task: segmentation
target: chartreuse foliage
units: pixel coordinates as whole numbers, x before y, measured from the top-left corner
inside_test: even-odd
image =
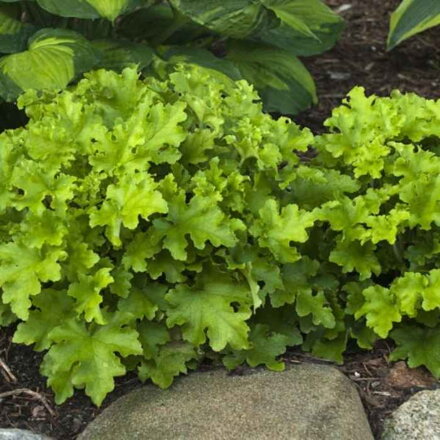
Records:
[[[392,337],[398,346],[392,358],[408,358],[411,365],[424,365],[440,376],[439,344],[440,272],[436,265],[440,254],[440,156],[440,103],[397,93],[390,98],[365,97],[362,88],[353,89],[347,101],[326,123],[331,132],[316,138],[284,117],[276,120],[265,114],[254,90],[246,81],[235,82],[217,71],[182,64],[170,70],[162,65],[159,78],[140,80],[136,69],[126,68],[121,74],[102,70],[89,73],[79,84],[60,93],[29,91],[18,100],[30,119],[27,126],[0,134],[0,324],[19,321],[13,340],[46,352],[41,369],[61,403],[81,388],[99,405],[114,385],[114,377],[136,369],[140,378],[167,388],[176,376],[193,368],[206,355],[232,369],[244,362],[281,371],[284,366],[279,357],[291,345],[340,362],[348,340],[355,339],[361,348],[370,348],[377,338]],[[320,154],[311,162],[300,161],[296,152],[305,150],[314,144]]]
[[[234,79],[245,78],[260,91],[266,110],[292,114],[308,107],[317,100],[314,81],[298,57],[314,55],[326,51],[336,43],[342,29],[342,19],[320,0],[73,0],[0,0],[0,97],[12,102],[25,90],[62,89],[93,68],[105,68],[119,71],[131,64],[137,64],[149,76],[152,59],[158,59],[173,64],[184,61],[219,70]]]
[[[440,25],[440,2],[437,0],[402,0],[401,5],[392,13],[390,24],[390,30],[388,38],[388,48],[391,49],[406,39],[416,34],[435,26]]]

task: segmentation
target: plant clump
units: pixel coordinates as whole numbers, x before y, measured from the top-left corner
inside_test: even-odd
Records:
[[[13,340],[46,352],[41,369],[61,404],[80,387],[99,405],[114,385],[114,378],[136,369],[140,378],[165,387],[207,355],[231,369],[245,362],[281,371],[285,365],[277,359],[290,346],[300,346],[314,354],[341,362],[348,341],[354,339],[361,348],[370,348],[376,339],[390,336],[398,343],[393,358],[409,358],[410,366],[425,365],[436,375],[440,376],[439,273],[435,265],[440,252],[439,183],[440,103],[411,95],[394,94],[391,98],[365,97],[362,88],[355,88],[327,122],[330,132],[317,138],[285,117],[275,120],[263,112],[258,95],[246,81],[233,81],[219,72],[183,64],[173,68],[163,67],[155,78],[140,80],[135,68],[126,68],[121,74],[103,70],[91,72],[78,84],[60,93],[28,91],[18,100],[30,119],[26,126],[0,134],[0,325],[19,321]],[[314,145],[319,155],[311,161],[301,160],[298,154]]]

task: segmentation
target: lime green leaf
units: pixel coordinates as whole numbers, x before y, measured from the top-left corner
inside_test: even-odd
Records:
[[[311,260],[307,257],[303,257],[298,262],[283,265],[282,270],[282,279],[283,285],[273,293],[270,293],[270,298],[272,306],[276,308],[280,307],[286,304],[293,304],[296,300],[298,294],[302,292],[306,293],[311,293],[312,289],[312,279],[316,274],[319,268],[319,264],[317,261]]]
[[[391,286],[391,290],[395,297],[399,303],[399,307],[402,312],[413,318],[417,315],[417,312],[420,307],[422,297],[427,293],[426,286],[428,285],[428,281],[426,277],[420,273],[408,272],[404,274],[404,276],[396,279]]]
[[[210,345],[214,351],[220,351],[228,344],[235,349],[244,349],[248,347],[247,335],[249,330],[246,321],[251,315],[251,310],[234,311],[231,303],[248,304],[252,301],[249,287],[242,283],[235,282],[222,274],[207,275],[201,285],[193,288],[181,284],[167,294],[166,299],[170,304],[168,312],[167,325],[170,327],[176,325],[182,326],[182,332],[184,339],[197,346],[203,344],[208,336]]]
[[[157,385],[162,388],[166,388],[170,386],[175,376],[177,376],[182,373],[187,373],[187,363],[192,360],[200,357],[195,347],[188,343],[180,341],[172,341],[168,329],[162,324],[155,322],[143,321],[138,325],[139,339],[142,345],[145,360],[144,358],[138,368],[139,378],[143,381],[150,379]]]
[[[114,389],[114,377],[124,375],[126,370],[116,352],[125,357],[142,353],[142,348],[138,338],[138,334],[135,330],[122,326],[117,317],[104,326],[99,326],[94,330],[87,329],[84,324],[74,320],[68,320],[62,325],[52,330],[49,337],[54,343],[44,358],[41,368],[42,373],[48,377],[48,383],[54,390],[56,394],[56,402],[60,404],[73,395],[73,387],[85,388],[85,392],[98,407],[102,402],[106,394]]]
[[[329,306],[326,298],[324,292],[320,291],[315,294],[309,291],[302,290],[298,294],[296,302],[296,311],[300,317],[311,315],[313,319],[313,324],[318,325],[322,325],[326,328],[334,328],[336,324],[335,317],[330,307]]]
[[[158,309],[155,299],[157,295],[164,296],[167,290],[166,286],[156,283],[148,282],[142,288],[134,287],[126,298],[121,299],[118,304],[118,310],[124,313],[130,313],[137,319],[147,318],[148,319],[153,319]]]
[[[68,295],[76,299],[76,305],[75,309],[78,314],[84,313],[84,318],[87,322],[94,321],[100,324],[104,324],[104,321],[100,307],[103,300],[103,298],[100,292],[115,281],[110,274],[111,268],[105,267],[107,268],[102,268],[92,275],[78,274],[78,281],[71,284],[68,290]]]
[[[435,269],[430,271],[428,276],[429,284],[425,289],[423,293],[423,301],[422,306],[425,311],[430,311],[435,309],[440,308],[440,269]]]
[[[0,298],[0,327],[7,327],[18,319],[14,313],[12,313],[10,306],[5,304],[1,301],[1,296]]]
[[[0,95],[8,100],[14,100],[22,91],[30,89],[64,89],[69,82],[82,73],[91,69],[98,61],[96,51],[85,38],[73,31],[58,29],[43,29],[32,36],[28,43],[28,50],[5,56],[0,59]]]
[[[436,0],[403,0],[398,8],[394,12],[391,17],[390,26],[390,30],[388,38],[388,49],[392,49],[404,40],[418,33],[435,26],[440,25],[440,3]]]
[[[365,299],[365,302],[359,310],[355,314],[355,318],[358,319],[363,316],[365,316],[367,320],[367,325],[375,331],[381,338],[386,338],[393,326],[393,322],[401,322],[402,318],[397,304],[393,292],[388,289],[381,286],[376,285],[365,289],[362,293]]]
[[[37,0],[38,4],[44,9],[55,15],[66,17],[71,17],[93,19],[103,17],[112,21],[128,9],[133,7],[140,3],[138,0],[64,0],[61,2],[57,0]]]
[[[440,327],[428,328],[423,328],[413,325],[407,325],[393,331],[390,336],[397,342],[397,348],[390,354],[390,361],[408,358],[408,364],[410,368],[416,368],[420,366],[426,366],[436,378],[440,378]]]
[[[156,190],[157,186],[152,177],[146,173],[143,174],[139,173],[132,176],[126,175],[122,178],[118,184],[113,184],[108,186],[106,199],[100,208],[101,209],[93,208],[90,215],[90,224],[92,227],[99,226],[106,226],[106,234],[110,241],[116,246],[121,245],[120,234],[122,224],[129,229],[135,229],[139,222],[139,217],[146,219],[151,215],[155,213],[167,213],[167,205],[160,192]]]
[[[157,219],[153,221],[153,224],[164,238],[163,246],[169,250],[174,258],[182,261],[187,258],[187,251],[188,241],[187,236],[191,237],[194,244],[197,249],[204,249],[207,241],[217,247],[223,245],[230,247],[234,246],[237,241],[235,230],[242,230],[244,226],[241,221],[233,219],[227,219],[226,216],[218,206],[215,196],[204,197],[196,194],[187,204],[185,201],[185,195],[181,193],[174,197],[173,202],[168,202],[169,207],[169,211],[166,219]]]
[[[15,5],[0,5],[0,53],[13,53],[21,51],[25,49],[29,38],[36,30],[34,26],[27,23],[23,23],[20,19],[21,9]]]
[[[283,371],[285,367],[284,363],[277,360],[278,356],[285,353],[287,347],[291,339],[287,335],[271,332],[269,326],[261,324],[256,324],[251,331],[249,338],[251,348],[247,350],[237,351],[227,355],[223,359],[224,365],[229,369],[233,369],[240,365],[245,361],[249,366],[254,367],[261,365],[267,366],[270,370],[277,371]]]
[[[41,292],[41,282],[58,281],[61,277],[61,269],[59,261],[65,259],[66,255],[64,251],[57,249],[47,249],[41,250],[31,248],[20,242],[11,242],[0,244],[0,286],[3,290],[2,301],[6,304],[10,304],[13,312],[21,319],[27,320],[29,316],[29,308],[32,306],[31,297]]]
[[[337,264],[342,267],[344,273],[355,271],[359,273],[361,281],[370,277],[372,273],[378,275],[381,271],[381,265],[374,251],[376,247],[370,242],[363,244],[356,240],[352,241],[338,239],[336,247],[331,253],[329,257],[330,261]]]
[[[138,370],[139,377],[142,382],[149,379],[155,384],[164,389],[169,387],[172,383],[175,377],[182,373],[186,374],[188,369],[187,362],[200,358],[195,348],[190,344],[182,342],[173,342],[161,347],[153,360],[142,360]]]
[[[312,350],[313,355],[327,360],[331,360],[339,364],[343,364],[343,354],[346,348],[347,344],[348,336],[347,332],[342,332],[335,338],[330,340],[322,338],[317,340],[313,343]]]
[[[242,77],[254,85],[258,91],[268,112],[275,111],[285,114],[295,114],[317,102],[316,89],[313,79],[308,71],[298,59],[285,50],[260,44],[235,41],[228,46],[227,59],[231,60],[238,68]]]
[[[30,311],[28,320],[19,324],[13,338],[13,342],[29,345],[34,344],[35,351],[42,351],[48,349],[53,342],[49,336],[50,332],[56,327],[64,323],[66,320],[74,317],[74,301],[68,297],[66,291],[62,291],[51,289],[45,289],[33,300],[33,304],[37,308]]]
[[[259,218],[254,224],[251,229],[251,233],[258,238],[260,246],[268,248],[279,261],[284,263],[295,262],[301,258],[296,248],[292,246],[292,243],[297,242],[301,243],[307,241],[308,235],[306,229],[313,226],[315,219],[312,213],[300,210],[296,205],[292,204],[282,208],[280,213],[278,203],[273,199],[268,199],[259,213]]]

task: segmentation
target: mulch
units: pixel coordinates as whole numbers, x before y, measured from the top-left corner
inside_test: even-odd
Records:
[[[347,21],[347,26],[342,38],[334,49],[322,55],[303,60],[316,80],[320,100],[318,105],[295,118],[298,123],[310,127],[316,132],[322,131],[322,123],[351,88],[356,85],[363,85],[370,94],[387,95],[394,89],[415,92],[425,97],[440,98],[440,26],[404,42],[391,52],[386,52],[385,44],[390,13],[399,4],[399,0],[328,0],[329,4],[336,8]],[[31,348],[12,344],[11,340],[14,328],[0,329],[0,427],[22,428],[45,434],[60,440],[73,440],[99,412],[120,396],[141,385],[134,373],[118,379],[115,389],[106,399],[102,408],[98,410],[80,390],[65,404],[57,406],[54,402],[54,397],[38,370],[42,357],[42,353],[35,353]],[[440,384],[423,368],[409,369],[404,362],[390,363],[387,358],[393,347],[389,341],[380,341],[372,351],[356,351],[347,353],[344,364],[338,367],[357,386],[376,439],[380,438],[384,419],[396,408],[419,390],[438,388]],[[297,350],[291,350],[284,357],[287,363],[312,362],[327,363]],[[199,368],[205,370],[211,368],[208,363]]]

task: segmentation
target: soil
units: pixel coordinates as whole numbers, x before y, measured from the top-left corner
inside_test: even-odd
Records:
[[[328,0],[327,3],[334,7],[347,20],[347,26],[341,39],[334,49],[322,55],[304,60],[316,81],[320,101],[318,105],[294,118],[298,123],[309,127],[317,132],[322,131],[322,123],[351,88],[356,85],[363,85],[368,93],[387,95],[394,89],[415,92],[425,97],[440,98],[440,27],[432,29],[405,42],[390,52],[386,52],[385,43],[388,30],[389,14],[398,6],[399,0]],[[59,407],[55,404],[53,394],[45,385],[45,381],[38,370],[43,354],[33,352],[31,348],[11,344],[14,328],[0,330],[0,427],[23,428],[48,435],[58,440],[73,440],[99,412],[82,392],[78,392],[67,402]],[[371,351],[358,351],[347,354],[343,365],[338,367],[355,383],[359,391],[376,438],[380,438],[384,418],[417,391],[440,387],[439,383],[424,368],[409,370],[404,362],[390,364],[387,359],[392,348],[387,341],[382,341]],[[130,374],[118,380],[116,388],[107,398],[101,410],[120,396],[141,385],[134,374]],[[289,363],[308,362],[324,362],[294,349],[286,354],[285,359]],[[210,369],[210,364],[203,364],[200,369]]]

